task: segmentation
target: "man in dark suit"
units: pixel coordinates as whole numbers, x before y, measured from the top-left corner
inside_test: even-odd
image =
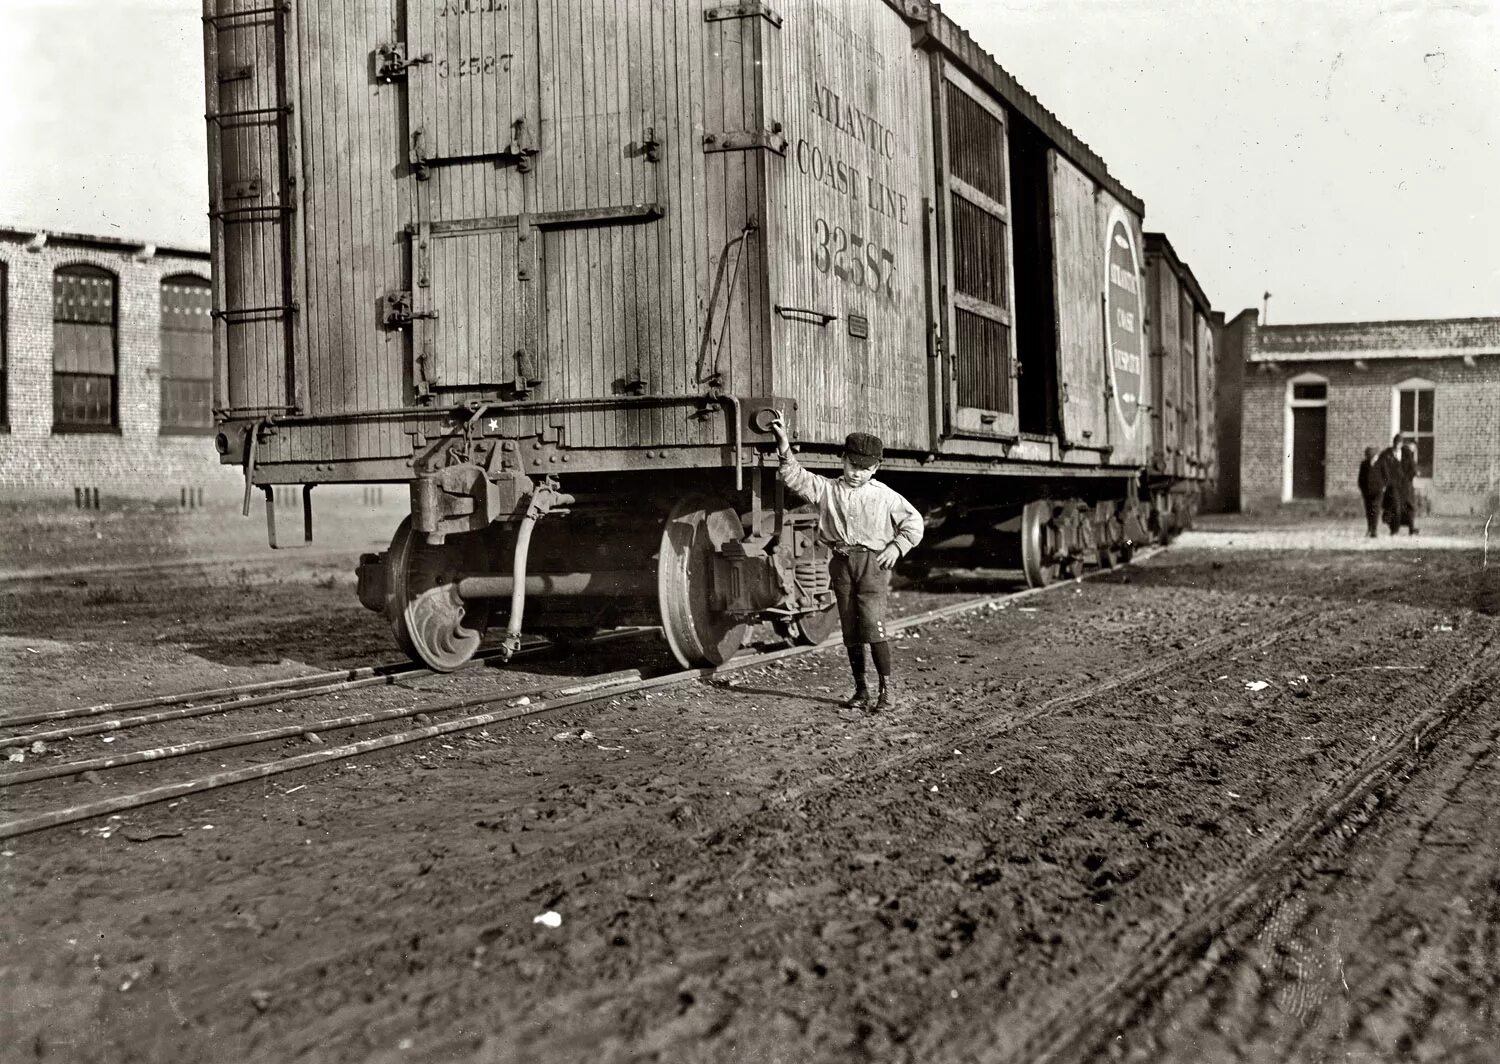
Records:
[[[1409,534],[1414,535],[1419,531],[1415,524],[1417,501],[1415,489],[1415,480],[1418,474],[1418,467],[1415,441],[1406,440],[1403,445],[1400,462],[1402,485],[1402,496],[1403,508],[1400,513],[1400,523],[1408,528]]]
[[[1401,454],[1404,437],[1398,432],[1393,438],[1391,446],[1382,451],[1376,461],[1379,478],[1384,487],[1381,508],[1382,517],[1391,534],[1395,535],[1401,527],[1406,510],[1406,493]]]
[[[1367,536],[1374,539],[1377,535],[1377,525],[1380,517],[1381,501],[1386,486],[1378,459],[1378,450],[1374,447],[1367,447],[1358,471],[1358,485],[1363,501],[1367,524]]]

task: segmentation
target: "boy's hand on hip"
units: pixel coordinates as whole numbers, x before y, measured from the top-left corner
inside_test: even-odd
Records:
[[[880,553],[877,560],[879,568],[883,570],[892,570],[901,557],[901,552],[895,544],[888,544]]]

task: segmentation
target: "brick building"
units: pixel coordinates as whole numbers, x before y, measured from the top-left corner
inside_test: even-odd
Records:
[[[95,488],[103,497],[180,498],[187,488],[220,497],[238,488],[237,471],[219,466],[212,440],[212,332],[209,254],[199,250],[157,247],[113,238],[0,229],[0,487],[7,496],[73,496],[78,488]]]
[[[1218,379],[1220,506],[1225,509],[1257,509],[1304,501],[1358,505],[1356,474],[1366,446],[1385,447],[1398,430],[1416,441],[1420,472],[1417,487],[1422,507],[1436,513],[1465,514],[1500,511],[1500,318],[1487,318],[1260,326],[1256,310],[1246,310],[1229,322],[1223,331]]]

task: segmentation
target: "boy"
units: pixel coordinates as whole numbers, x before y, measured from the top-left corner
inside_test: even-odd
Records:
[[[896,562],[920,542],[925,527],[921,516],[909,502],[893,489],[872,479],[883,457],[883,442],[876,436],[858,432],[849,434],[845,441],[842,476],[833,478],[815,475],[802,467],[793,456],[780,412],[770,421],[780,461],[779,477],[788,488],[816,505],[818,513],[818,537],[832,549],[830,575],[856,689],[844,707],[877,711],[890,708],[895,702],[890,650],[883,624],[891,572]],[[864,644],[869,642],[879,681],[878,696],[872,706],[866,680]]]

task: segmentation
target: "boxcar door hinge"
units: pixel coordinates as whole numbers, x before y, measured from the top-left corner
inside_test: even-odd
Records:
[[[526,120],[524,116],[516,119],[512,124],[512,138],[502,154],[514,158],[518,171],[523,173],[531,171],[531,156],[538,154],[541,149],[535,144],[530,142],[527,133]]]
[[[769,129],[757,131],[747,130],[705,134],[703,138],[703,150],[705,154],[709,153],[761,149],[769,150],[784,156],[788,143],[787,138],[783,135],[781,122],[773,122]]]
[[[392,290],[383,296],[381,325],[388,330],[404,327],[419,319],[435,319],[438,315],[435,310],[420,312],[414,310],[412,294],[411,290]]]
[[[764,18],[776,28],[781,28],[783,17],[772,9],[769,4],[756,2],[743,2],[735,4],[725,4],[705,9],[704,20],[708,23],[758,17]]]
[[[432,62],[431,52],[408,59],[406,51],[406,41],[395,41],[380,45],[374,52],[375,74],[376,81],[386,83],[405,78],[407,70],[412,66]]]
[[[428,165],[428,158],[423,148],[424,131],[419,128],[410,133],[410,149],[409,160],[414,170],[417,180],[426,182],[430,177],[430,171]]]
[[[517,396],[526,396],[533,387],[543,382],[534,354],[526,348],[520,348],[514,352],[515,373],[513,381],[513,387]]]

